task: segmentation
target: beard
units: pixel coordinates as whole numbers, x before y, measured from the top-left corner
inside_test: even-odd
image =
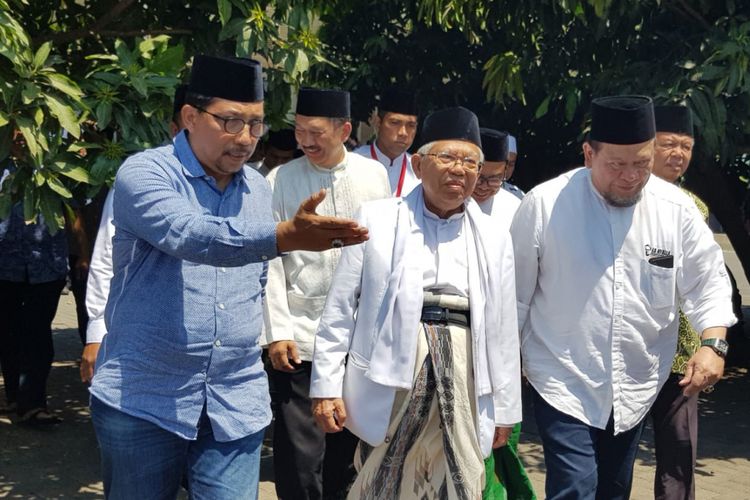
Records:
[[[604,199],[606,200],[609,205],[619,208],[624,208],[632,206],[636,204],[642,197],[642,189],[634,195],[629,197],[618,196],[611,193],[607,193],[603,195]]]

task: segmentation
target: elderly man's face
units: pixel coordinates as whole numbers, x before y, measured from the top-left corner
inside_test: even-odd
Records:
[[[227,133],[224,127],[224,119],[239,118],[245,121],[263,122],[264,110],[263,102],[250,103],[231,101],[215,97],[203,111],[191,105],[183,106],[181,114],[184,127],[189,131],[189,142],[197,158],[208,174],[215,178],[219,185],[226,184],[233,174],[240,171],[253,153],[259,139],[251,134],[250,127],[246,126],[237,134]]]
[[[654,166],[653,173],[659,177],[671,183],[675,182],[678,178],[684,174],[688,167],[691,159],[694,143],[694,139],[688,135],[668,132],[657,132],[656,137]]]
[[[590,143],[584,143],[583,147],[586,164],[591,170],[591,175],[594,186],[610,205],[618,207],[625,207],[633,205],[640,199],[642,190],[649,178],[654,163],[654,139],[643,143],[628,145],[621,145],[602,143],[595,150]]]
[[[480,148],[472,143],[456,140],[436,141],[426,155],[415,154],[412,158],[412,165],[417,176],[421,179],[424,192],[425,204],[429,210],[442,217],[446,217],[461,210],[464,201],[471,195],[474,190],[479,172],[478,168],[481,155]],[[456,161],[446,161],[447,156],[454,157]],[[474,162],[476,166],[471,166],[468,162]]]
[[[411,145],[414,140],[417,129],[417,116],[390,112],[386,112],[382,118],[378,117],[377,126],[377,144],[381,151],[391,158],[395,158],[405,152]]]
[[[486,161],[482,167],[473,194],[473,198],[478,202],[483,202],[496,195],[499,190],[502,186],[503,181],[505,177],[507,162],[503,161]]]

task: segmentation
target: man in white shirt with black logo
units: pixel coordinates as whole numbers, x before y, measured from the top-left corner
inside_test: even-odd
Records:
[[[727,328],[735,323],[731,302],[731,290],[721,251],[692,200],[678,188],[650,174],[654,161],[655,118],[651,98],[640,96],[619,96],[593,100],[590,137],[583,147],[586,165],[539,185],[524,197],[511,228],[516,259],[517,295],[524,371],[534,390],[534,411],[545,451],[547,499],[628,499],[632,482],[632,469],[643,422],[661,387],[669,377],[677,341],[679,305],[702,337],[704,346],[690,360],[682,384],[687,397],[718,382],[723,372],[724,360],[720,354]]]
[[[411,163],[411,156],[408,152],[415,138],[418,124],[415,95],[408,91],[397,88],[389,88],[384,91],[379,103],[377,116],[374,125],[377,130],[377,137],[371,144],[362,146],[355,150],[356,153],[380,162],[386,169],[389,181],[393,195],[397,197],[408,195],[415,186],[420,182],[413,170]]]

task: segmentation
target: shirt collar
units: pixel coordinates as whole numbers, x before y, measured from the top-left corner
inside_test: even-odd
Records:
[[[462,211],[453,214],[446,219],[441,218],[436,214],[430,211],[425,204],[424,209],[424,214],[426,218],[438,221],[446,222],[450,222],[462,219],[465,214],[466,202],[464,202],[464,206]]]
[[[349,156],[349,153],[346,149],[342,143],[342,148],[344,151],[344,159],[340,163],[336,165],[331,168],[320,167],[315,164],[309,160],[309,159],[306,155],[305,158],[307,162],[316,172],[323,173],[327,173],[334,172],[339,170],[343,170],[347,165]]]
[[[392,160],[384,153],[379,148],[377,144],[377,139],[372,142],[376,155],[377,159],[386,166],[390,167],[397,166],[401,167],[402,158],[408,153],[406,151]]]

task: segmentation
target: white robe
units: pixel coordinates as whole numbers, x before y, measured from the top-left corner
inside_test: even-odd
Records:
[[[322,252],[293,251],[269,262],[265,304],[266,344],[281,340],[296,340],[301,360],[310,361],[312,357],[314,337],[333,275],[341,253],[341,249],[332,249]],[[347,151],[344,162],[330,169],[320,168],[314,165],[304,156],[272,170],[267,178],[273,189],[273,212],[276,221],[283,221],[293,218],[303,200],[322,189],[326,190],[326,197],[316,209],[318,214],[352,219],[362,203],[366,201],[390,197],[390,187],[384,171],[378,163]]]

